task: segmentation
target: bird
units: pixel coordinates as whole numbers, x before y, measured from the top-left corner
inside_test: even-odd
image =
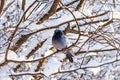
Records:
[[[65,36],[61,30],[56,29],[54,32],[52,39],[52,45],[53,45],[55,49],[60,50],[65,49],[63,48],[67,48],[67,42]],[[65,50],[66,58],[69,59],[70,62],[73,62],[73,56],[70,50],[67,50],[66,52]]]

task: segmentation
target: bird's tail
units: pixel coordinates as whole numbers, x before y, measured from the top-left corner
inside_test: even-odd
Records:
[[[73,56],[70,52],[66,52],[66,58],[69,59],[70,62],[73,62]]]

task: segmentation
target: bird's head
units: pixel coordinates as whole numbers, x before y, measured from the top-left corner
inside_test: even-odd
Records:
[[[57,30],[54,31],[54,34],[57,35],[63,35],[62,31],[57,29]]]

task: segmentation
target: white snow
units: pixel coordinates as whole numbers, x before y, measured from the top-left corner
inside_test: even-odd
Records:
[[[44,68],[43,73],[47,76],[51,75],[53,73],[58,72],[59,68],[60,68],[61,62],[60,62],[55,58],[51,57],[53,58],[48,59],[48,61],[44,66]]]
[[[115,0],[116,2],[116,8],[113,8],[113,4],[112,0],[109,1],[111,2],[107,2],[100,0],[94,0],[86,1],[83,7],[78,11],[75,11],[71,9],[74,8],[76,3],[73,5],[68,6],[72,11],[76,18],[81,18],[96,15],[98,14],[109,10],[111,12],[110,13],[104,16],[100,16],[95,18],[81,20],[77,22],[80,24],[84,24],[88,22],[92,22],[96,20],[100,20],[107,19],[115,18],[117,20],[115,20],[107,27],[110,28],[105,30],[114,34],[104,35],[100,34],[105,38],[102,42],[101,38],[97,38],[99,41],[95,43],[90,43],[88,42],[80,49],[87,52],[85,53],[74,56],[75,63],[69,63],[68,61],[64,62],[59,62],[62,61],[65,57],[65,56],[64,52],[57,53],[54,55],[50,57],[48,57],[44,64],[44,66],[42,66],[42,70],[39,72],[34,72],[35,68],[39,65],[35,65],[33,64],[37,64],[38,61],[34,62],[33,61],[41,59],[43,57],[41,56],[43,53],[44,57],[45,57],[55,52],[51,51],[53,50],[49,50],[52,46],[51,38],[55,29],[59,27],[60,30],[64,30],[67,26],[67,24],[65,24],[61,26],[57,26],[60,24],[74,19],[73,17],[67,10],[63,9],[62,11],[58,12],[57,12],[47,20],[43,22],[44,23],[38,25],[36,24],[37,20],[43,17],[43,15],[48,14],[47,12],[50,8],[52,3],[53,3],[53,0],[49,0],[43,3],[41,3],[41,1],[46,1],[44,0],[38,0],[37,4],[40,1],[40,5],[38,9],[33,11],[33,12],[29,18],[24,22],[23,20],[19,26],[17,33],[14,37],[12,43],[12,44],[16,43],[14,41],[22,35],[20,34],[29,34],[29,32],[34,32],[41,29],[48,28],[50,28],[49,29],[39,32],[30,36],[28,40],[21,45],[19,49],[15,51],[9,50],[7,58],[9,59],[7,60],[13,60],[13,62],[9,62],[9,63],[3,66],[0,66],[0,80],[13,80],[8,76],[12,73],[14,75],[18,75],[26,73],[32,73],[33,74],[42,72],[44,74],[49,78],[44,80],[57,80],[57,79],[60,75],[64,76],[64,74],[53,76],[51,77],[50,75],[56,72],[58,72],[58,70],[63,69],[60,71],[64,71],[73,70],[79,68],[83,59],[83,55],[90,51],[91,50],[96,50],[109,49],[114,48],[114,46],[119,49],[119,33],[116,33],[115,29],[113,28],[119,27],[120,24],[118,24],[114,26],[114,22],[118,21],[117,23],[119,23],[120,15],[120,8],[119,4],[120,4],[119,0]],[[91,57],[90,62],[89,60],[87,64],[82,64],[82,68],[88,68],[84,70],[80,69],[76,71],[80,74],[84,74],[87,73],[87,71],[86,70],[90,71],[96,76],[100,76],[100,72],[105,68],[107,72],[103,78],[102,80],[110,80],[114,79],[118,80],[117,77],[119,77],[119,64],[120,58],[119,51],[109,51],[105,52],[101,52],[99,55],[99,52],[91,52],[86,55],[86,57]],[[16,7],[18,3],[21,9],[22,0],[15,0],[15,2],[6,10],[4,14],[0,16],[0,63],[4,62],[5,56],[6,47],[8,46],[9,40],[11,35],[15,29],[18,20],[16,16],[21,16],[25,12],[20,9]],[[95,25],[89,24],[84,26],[80,26],[82,32],[83,31],[84,31],[84,35],[88,35],[86,36],[81,35],[80,39],[77,45],[74,46],[73,51],[76,52],[81,46],[89,37],[89,32],[92,32],[100,26],[104,24],[106,22],[100,22],[93,24]],[[19,63],[14,63],[14,61],[22,62],[23,61],[32,61],[30,62],[25,64],[24,68],[21,69],[16,72],[11,72],[11,70]],[[26,59],[26,55],[31,52],[35,48],[37,44],[41,42],[46,39],[48,40],[27,60]],[[77,39],[78,35],[79,34],[68,33],[66,36],[69,40],[68,46],[72,44]],[[25,11],[32,3],[36,0],[26,0]],[[30,80],[33,78],[30,76],[22,76],[22,79],[19,80]],[[112,41],[113,46],[108,45],[104,44],[106,38],[109,41]],[[10,2],[14,1],[12,0],[6,0],[5,3],[4,7],[6,8]],[[27,12],[26,16],[28,16],[33,8],[37,5],[35,3],[34,7],[31,7],[30,11]],[[73,0],[62,0],[63,3],[66,4]],[[71,23],[70,21],[70,28],[76,24],[74,21]],[[7,15],[8,16],[12,17],[10,21],[7,19]],[[26,67],[31,69],[28,69],[28,72],[23,71],[27,68]],[[84,79],[88,78],[87,74],[86,74]],[[117,63],[116,59],[116,56],[119,61]],[[78,58],[79,56],[79,60],[76,60],[76,56]],[[113,68],[112,64],[115,61],[114,66]],[[111,63],[110,67],[107,63]],[[57,27],[53,29],[53,28],[50,27],[54,27],[56,26]],[[61,4],[59,4],[58,8],[59,8]],[[31,22],[30,26],[28,24]],[[75,30],[77,30],[76,27]],[[95,42],[94,39],[93,42]],[[4,23],[5,25],[2,24]],[[117,41],[114,40],[116,39]],[[103,65],[105,66],[100,66]],[[70,75],[69,78],[71,77]]]
[[[18,60],[18,55],[14,52],[10,50],[8,52],[8,59],[13,59]]]
[[[0,80],[13,80],[5,73],[0,73]]]

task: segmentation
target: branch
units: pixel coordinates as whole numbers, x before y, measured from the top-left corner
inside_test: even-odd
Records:
[[[72,47],[77,44],[78,40],[79,42],[81,32],[80,29],[79,25],[75,16],[71,10],[68,9],[70,8],[68,8],[64,5],[63,4],[61,1],[62,6],[60,7],[62,7],[68,11],[73,17],[76,24],[76,26],[78,29],[78,34],[79,34],[76,41],[71,45],[67,48],[69,48]]]
[[[6,7],[7,8],[4,8],[2,13],[0,13],[0,17],[8,10],[6,9],[10,9],[8,8],[16,1],[14,0],[13,1],[9,3]],[[2,0],[4,1],[6,0]]]
[[[83,26],[93,24],[101,22],[105,22],[109,20],[110,19],[105,19],[103,20],[98,20],[90,22],[82,23],[84,24],[79,24],[79,26]],[[77,26],[72,26],[72,28],[75,28]]]
[[[16,26],[15,30],[14,31],[10,37],[10,40],[8,41],[10,41],[7,48],[5,56],[5,61],[7,61],[7,57],[8,53],[9,50],[13,39],[19,27],[19,26],[23,19],[25,15],[28,11],[37,1],[38,0],[35,0],[26,10],[24,13]]]
[[[98,50],[94,50],[84,51],[76,52],[75,55],[78,55],[84,53],[97,52],[95,53],[100,52],[105,52],[109,51],[120,50],[118,49],[114,48],[112,49],[108,49]]]
[[[1,0],[0,9],[0,15],[1,15],[4,5],[5,0]]]
[[[54,0],[53,4],[51,8],[48,12],[48,14],[46,14],[40,19],[39,20],[36,24],[40,24],[44,22],[46,20],[51,16],[54,14],[55,14],[56,10],[57,7],[60,1],[61,0]]]
[[[45,40],[39,43],[38,43],[36,47],[33,48],[35,49],[32,49],[30,53],[26,56],[27,58],[27,59],[33,55],[44,43],[44,41],[45,43],[47,39],[45,39]]]
[[[11,47],[12,52],[13,51],[16,51],[27,39],[32,35],[28,34],[26,35],[22,35],[20,39],[16,42],[14,46]]]
[[[103,62],[105,63],[100,63],[99,65],[89,66],[82,66],[81,68],[77,68],[72,70],[62,71],[56,72],[51,74],[50,76],[58,74],[67,73],[74,72],[78,70],[83,69],[83,70],[89,68],[93,68],[102,67],[100,66],[111,64],[115,62],[120,61],[120,59],[115,59],[117,58],[113,59],[109,61]]]
[[[85,2],[87,0],[80,0],[80,3],[77,5],[76,10],[79,10]]]
[[[73,1],[67,4],[64,5],[66,6],[70,6],[78,2],[80,0],[73,0]],[[63,9],[64,8],[60,7],[56,10],[58,12],[59,11]]]
[[[7,60],[7,62],[22,63],[26,63],[39,61],[47,58],[50,57],[55,54],[59,52],[65,51],[65,50],[69,48],[64,48],[64,49],[54,52],[51,54],[42,58],[39,58],[31,60]]]
[[[41,47],[47,39],[43,41],[38,44],[37,45],[37,46],[32,49],[30,53],[29,52],[27,56],[26,56],[28,60],[40,47]],[[22,64],[23,63],[19,64],[14,68],[14,71],[18,71],[16,70],[19,69],[21,66]]]
[[[26,0],[22,0],[22,9],[24,12],[25,8]],[[25,20],[25,16],[24,15],[23,22]]]
[[[33,76],[36,75],[45,76],[43,73],[39,72],[18,72],[20,73],[15,73],[8,75],[11,76],[18,76],[29,75]]]
[[[105,27],[111,23],[112,21],[113,23],[113,19],[108,20],[105,24],[104,24],[100,26],[98,26],[98,28],[89,36],[87,40],[83,43],[78,51],[79,52],[83,46],[84,46],[87,41],[89,41],[89,39],[91,39],[95,34],[96,33],[100,31]]]
[[[67,22],[72,22],[76,20],[73,20],[75,19],[71,20],[61,23],[57,25],[45,28],[35,31],[29,34],[34,34],[42,31],[45,30],[57,28],[62,25],[69,23]],[[110,11],[106,11],[106,12],[93,16],[89,16],[88,18],[88,16],[83,18],[76,18],[77,20],[81,20],[86,19],[98,17],[102,16],[108,13]],[[86,25],[87,25],[87,24],[86,23]]]
[[[24,12],[25,8],[26,0],[22,0],[22,9]]]

